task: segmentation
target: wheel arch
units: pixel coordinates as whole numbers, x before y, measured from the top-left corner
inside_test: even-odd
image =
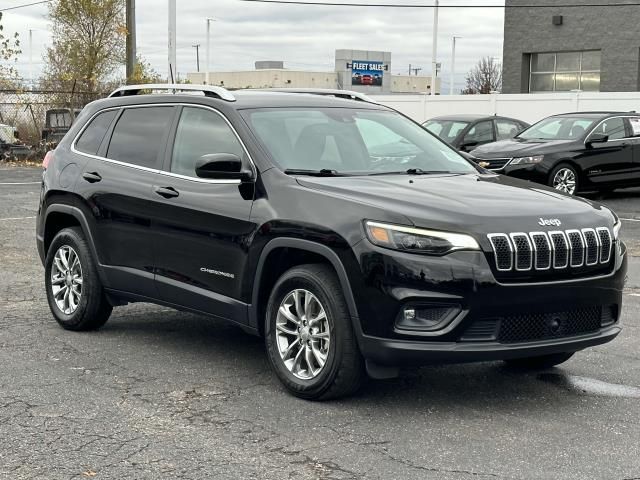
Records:
[[[48,206],[44,220],[43,236],[44,256],[46,257],[50,246],[56,234],[65,228],[74,227],[79,227],[82,231],[87,241],[101,281],[104,283],[105,279],[102,271],[90,228],[87,220],[82,210],[77,207],[63,203],[55,203]]]
[[[339,279],[352,320],[358,317],[356,303],[345,268],[338,254],[330,248],[324,245],[308,240],[293,238],[279,238],[271,240],[263,249],[256,268],[251,303],[249,307],[249,324],[258,330],[261,336],[264,332],[264,322],[260,320],[263,317],[271,288],[284,271],[297,265],[309,263],[324,263],[331,266]],[[278,261],[284,254],[286,259],[284,263]],[[277,265],[276,270],[268,270],[273,264]]]

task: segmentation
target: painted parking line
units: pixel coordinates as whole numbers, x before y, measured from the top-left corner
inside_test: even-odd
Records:
[[[0,218],[0,221],[14,221],[25,220],[34,219],[37,217],[33,216],[30,216],[26,217],[20,217],[4,218]]]
[[[620,218],[620,220],[630,222],[640,222],[640,219],[638,219],[632,218],[634,219],[626,218]]]
[[[22,185],[34,185],[41,184],[41,182],[0,182],[0,185],[7,185],[11,186]]]

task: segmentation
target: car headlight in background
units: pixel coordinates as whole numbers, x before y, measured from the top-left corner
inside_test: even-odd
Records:
[[[543,161],[544,157],[543,155],[539,155],[535,156],[517,157],[511,160],[510,165],[515,165],[536,164],[540,163]]]
[[[476,240],[469,235],[422,229],[367,221],[365,230],[370,241],[376,245],[387,248],[414,253],[433,255],[442,255],[457,250],[479,250],[480,248]]]

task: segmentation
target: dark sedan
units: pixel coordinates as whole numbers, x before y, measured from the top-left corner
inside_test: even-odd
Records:
[[[634,113],[608,112],[583,112],[558,115],[546,118],[519,134],[515,138],[481,146],[470,153],[473,159],[482,166],[499,173],[548,185],[571,195],[583,191],[610,191],[616,188],[640,185],[640,115]]]
[[[495,116],[477,115],[451,115],[431,119],[423,124],[424,127],[460,151],[467,152],[481,145],[505,139],[511,138],[529,126],[526,122],[511,118]]]

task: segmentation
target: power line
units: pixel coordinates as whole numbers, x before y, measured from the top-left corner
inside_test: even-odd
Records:
[[[49,3],[54,0],[41,0],[43,1],[39,1],[26,4],[17,5],[12,7],[2,8],[0,9],[0,13],[1,12],[18,9],[27,7],[46,3]]]
[[[320,1],[284,0],[236,0],[241,2],[245,2],[275,4],[302,5],[317,6],[349,7],[369,7],[392,8],[414,8],[418,9],[434,8],[434,5],[416,4],[400,4],[378,3],[336,3]],[[612,7],[635,6],[640,6],[640,2],[633,2],[629,3],[621,2],[613,3],[601,3],[587,4],[573,3],[546,5],[529,4],[507,5],[464,5],[460,4],[456,5],[444,5],[440,4],[438,8],[507,8],[511,9],[516,8],[574,8],[597,7]]]

